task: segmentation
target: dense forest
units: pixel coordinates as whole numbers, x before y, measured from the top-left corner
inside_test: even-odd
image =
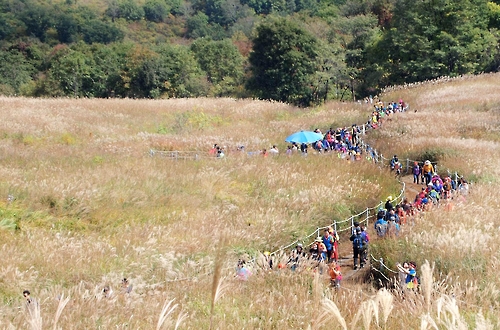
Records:
[[[68,0],[64,1],[18,0],[0,0],[0,94],[39,97],[99,97],[163,98],[209,96],[252,97],[282,101],[304,106],[320,103],[329,99],[353,99],[376,93],[385,86],[426,80],[442,76],[497,71],[500,65],[500,1],[470,0],[168,0]]]

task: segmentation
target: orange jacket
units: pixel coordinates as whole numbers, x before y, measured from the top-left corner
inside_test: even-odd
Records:
[[[434,168],[433,168],[432,164],[426,165],[424,164],[422,168],[422,170],[424,174],[428,173],[432,173],[434,172]]]

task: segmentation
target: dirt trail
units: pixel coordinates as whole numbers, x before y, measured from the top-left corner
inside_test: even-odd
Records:
[[[353,257],[352,244],[349,240],[348,236],[343,236],[340,244],[339,245],[339,263],[341,267],[343,276],[343,281],[355,281],[364,277],[370,268],[370,256],[368,255],[367,263],[363,269],[353,270]],[[411,200],[413,200],[415,195],[419,193],[424,185],[420,184],[413,184],[413,175],[401,176],[400,180],[405,183],[405,195]],[[376,234],[370,226],[368,230],[371,240],[377,240]]]

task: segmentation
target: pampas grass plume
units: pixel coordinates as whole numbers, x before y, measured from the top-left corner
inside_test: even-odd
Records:
[[[345,320],[341,314],[340,311],[335,303],[331,300],[327,298],[326,298],[322,300],[322,305],[325,311],[329,314],[333,315],[336,319],[342,328],[342,329],[347,330],[347,324]]]
[[[169,301],[166,300],[162,309],[157,325],[156,330],[157,330],[161,329],[163,325],[166,320],[170,315],[178,306],[178,304],[176,304],[172,305],[175,300],[175,298],[174,298]],[[176,327],[177,329],[177,325],[176,323]]]
[[[430,312],[431,302],[432,289],[433,285],[433,281],[434,263],[431,267],[427,259],[423,265],[422,264],[421,271],[422,284],[421,288],[423,295],[424,296],[427,308],[427,312]]]
[[[380,305],[384,324],[386,326],[390,314],[394,307],[393,303],[394,299],[393,295],[386,289],[384,288],[380,290],[379,290],[377,294],[377,300]]]

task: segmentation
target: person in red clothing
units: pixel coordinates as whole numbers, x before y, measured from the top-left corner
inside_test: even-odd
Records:
[[[328,272],[330,276],[331,285],[335,287],[335,288],[339,288],[342,279],[342,275],[340,266],[337,262],[333,261],[333,262],[329,264],[329,268]]]
[[[332,257],[332,259],[336,262],[337,262],[339,258],[339,252],[338,248],[339,242],[339,236],[337,232],[331,227],[328,227],[328,229],[331,237],[332,236],[334,240],[333,246]]]
[[[217,144],[214,144],[212,148],[209,150],[209,154],[213,156],[216,156],[217,152],[218,146]]]

